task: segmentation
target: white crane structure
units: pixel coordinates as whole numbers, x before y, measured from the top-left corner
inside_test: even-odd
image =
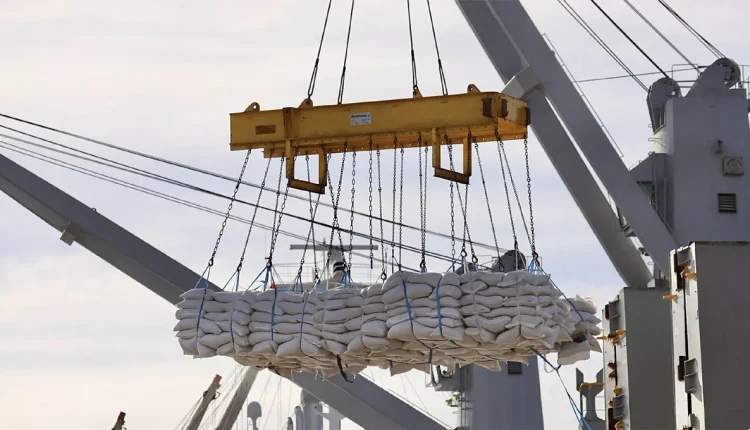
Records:
[[[605,331],[625,333],[624,323],[615,323],[617,302],[636,303],[620,310],[628,320],[629,347],[620,342],[605,347],[604,377],[613,370],[618,374],[606,382],[609,426],[621,421],[627,428],[642,428],[648,420],[636,423],[641,415],[667,428],[703,428],[711,422],[738,426],[738,418],[717,419],[719,404],[688,399],[671,383],[675,380],[689,381],[692,374],[684,369],[698,353],[680,352],[676,360],[682,374],[673,365],[671,306],[686,300],[679,290],[670,301],[661,299],[675,288],[674,266],[687,267],[673,252],[695,241],[750,241],[750,225],[743,213],[750,200],[750,187],[741,163],[750,153],[746,92],[739,88],[739,67],[725,58],[705,68],[689,92],[683,98],[675,81],[663,77],[650,88],[648,101],[655,134],[655,149],[648,159],[630,172],[519,0],[455,0],[505,85],[503,93],[527,101],[531,114],[530,126],[627,288],[605,310]],[[69,244],[76,242],[175,305],[181,293],[195,285],[200,276],[23,167],[0,155],[0,189],[63,234],[61,239]],[[470,365],[455,372],[438,370],[436,388],[460,393],[460,427],[479,429],[540,429],[544,427],[537,362],[533,359],[528,367],[506,366],[498,373]],[[321,401],[364,428],[415,429],[443,429],[439,423],[363,377],[348,383],[338,376],[322,381],[310,374],[296,374],[291,380],[305,391],[304,404]],[[231,428],[255,379],[256,371],[249,369],[218,429]],[[723,390],[741,400],[741,378],[720,374]],[[321,422],[320,410],[303,421],[308,425]],[[719,397],[718,389],[705,382],[706,396]],[[738,370],[747,360],[746,351],[729,370]],[[612,208],[596,177],[617,206]],[[686,390],[687,396],[697,396],[695,385]],[[652,377],[648,388],[635,382]],[[633,244],[633,235],[642,243],[642,251]],[[648,269],[644,255],[654,262],[653,270]],[[711,341],[717,349],[723,345],[717,340]],[[649,324],[659,330],[645,330]],[[708,354],[705,344],[699,351]],[[647,348],[661,342],[661,347]]]

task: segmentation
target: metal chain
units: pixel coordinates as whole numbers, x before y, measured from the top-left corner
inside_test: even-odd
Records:
[[[452,266],[455,267],[455,226],[455,217],[454,208],[455,204],[454,199],[454,181],[450,180],[449,182],[450,192],[450,209],[451,231],[451,250]],[[444,138],[448,148],[449,157],[452,164],[452,147],[449,140],[447,135],[445,135]]]
[[[260,187],[258,195],[248,229],[243,248],[236,271],[238,278],[242,269],[244,260],[256,217],[258,210],[261,197],[265,188],[266,179],[267,179],[270,166],[272,159],[273,158],[269,157],[266,165],[262,181]],[[273,147],[272,150],[273,153]]]
[[[504,188],[509,216],[512,232],[514,243],[514,251],[519,252],[518,243],[511,203],[508,188],[505,170],[504,159],[503,155],[504,153],[504,146],[502,141],[497,130],[495,130],[495,137],[497,142],[497,146]]]
[[[244,175],[250,155],[251,151],[249,149],[246,154],[246,157],[243,163],[239,177],[235,185],[233,192],[233,194],[224,217],[223,221],[210,258],[208,262],[208,267],[212,267],[223,235],[225,230],[228,219],[234,203]]]
[[[398,265],[400,271],[402,267],[402,247],[403,241],[402,237],[403,225],[402,223],[403,219],[403,183],[404,161],[404,147],[402,142],[400,150],[401,159],[400,157],[400,181],[399,204],[399,240],[398,244],[399,248],[399,252]]]
[[[354,215],[355,193],[356,171],[356,155],[357,153],[353,151],[352,154],[352,177],[351,182],[352,186],[351,191],[351,201],[350,224],[349,256],[348,254],[349,261],[348,268],[349,274],[351,274],[352,260],[352,254],[354,230]]]
[[[424,192],[424,210],[422,220],[423,225],[421,234],[423,254],[425,254],[426,246],[427,219],[427,209],[428,211],[427,202],[427,189],[428,177],[426,172],[428,163],[428,147],[424,147],[424,154],[425,157],[424,162],[425,169]],[[425,263],[425,269],[426,267],[426,261]]]
[[[531,246],[531,239],[529,231],[524,213],[517,190],[512,172],[505,149],[503,142],[500,142],[500,147],[502,151],[505,164],[513,191],[518,208],[521,217],[522,223],[529,243]]]
[[[538,255],[536,251],[535,240],[535,230],[533,212],[530,169],[529,161],[528,140],[524,138],[524,148],[526,169],[527,179],[527,188],[529,207],[530,240],[531,252],[533,259],[538,262]]]
[[[283,174],[284,167],[285,161],[285,157],[280,157],[280,166],[278,179],[277,184],[276,197],[274,211],[274,216],[273,221],[271,225],[271,235],[272,239],[271,243],[273,243],[273,239],[274,231],[279,213],[278,210],[279,200],[281,192],[281,182]],[[267,261],[267,267],[272,266],[272,261],[271,256],[272,252],[270,252]]]
[[[370,138],[369,145],[369,193],[368,197],[369,203],[369,224],[370,246],[370,269],[372,270],[374,267],[373,258],[374,260],[373,241],[373,236],[372,213],[372,206],[373,198],[372,193],[373,189],[372,185],[373,179],[373,161],[372,154],[373,143]]]
[[[307,250],[312,235],[314,266],[314,272],[313,276],[316,283],[319,279],[319,275],[317,266],[317,255],[315,249],[316,245],[314,229],[314,223],[319,205],[321,193],[317,195],[316,201],[314,207],[312,200],[312,193],[308,191],[309,209],[311,220],[310,226],[301,259],[299,268],[297,273],[297,277],[301,283],[301,278]],[[310,181],[310,176],[309,155],[306,154],[305,159],[307,170],[307,180]],[[324,156],[322,153],[320,156]]]
[[[379,147],[376,151],[377,162],[377,166],[378,194],[379,213],[380,223],[380,242],[381,250],[382,270],[381,277],[384,282],[387,277],[387,273],[386,270],[387,266],[386,257],[386,252],[384,244],[384,236],[383,213],[382,188],[381,183],[381,163],[380,150]]]
[[[456,191],[464,221],[464,239],[462,245],[461,255],[464,259],[468,254],[465,247],[467,237],[468,239],[472,256],[472,261],[475,265],[478,261],[468,227],[467,217],[468,195],[468,183],[465,187],[466,200],[466,204],[464,204],[458,185],[456,187]],[[455,169],[452,154],[452,146],[449,144],[449,152],[450,170],[455,172]],[[468,138],[470,141],[472,138],[471,133],[469,133]],[[447,142],[447,134],[445,138]]]
[[[340,247],[343,257],[343,245],[338,220],[338,209],[340,198],[344,171],[345,161],[347,152],[348,142],[345,142],[344,144],[340,174],[337,190],[335,199],[334,197],[333,188],[329,170],[327,173],[328,177],[329,190],[332,199],[333,213],[333,220],[331,226],[331,233],[328,253],[327,254],[327,265],[330,261],[333,247],[333,242],[335,231],[339,228],[339,237]]]
[[[391,258],[394,259],[395,257],[395,246],[396,216],[396,202],[397,160],[398,156],[397,151],[397,146],[398,142],[397,137],[394,137],[393,146],[394,144],[393,169],[392,208],[392,223]]]
[[[286,204],[289,190],[289,183],[288,181],[285,190],[284,195],[279,213],[278,219],[278,223],[276,226],[275,231],[272,231],[272,238],[271,243],[269,249],[268,265],[271,266],[272,262],[273,255],[279,234]],[[293,158],[292,163],[296,163],[297,157],[297,150],[296,150]]]
[[[491,205],[489,200],[487,188],[480,155],[478,144],[475,139],[474,145],[477,156],[478,165],[483,188],[488,211],[489,218],[494,242],[496,249],[498,260],[498,262],[500,258],[500,254],[492,211]]]
[[[418,154],[419,184],[419,193],[420,215],[421,252],[420,270],[424,271],[426,270],[425,247],[424,234],[425,230],[424,221],[425,203],[424,196],[423,181],[426,181],[426,177],[423,178],[422,158],[418,149],[417,156]],[[421,133],[418,137],[418,147],[421,148],[422,138]]]

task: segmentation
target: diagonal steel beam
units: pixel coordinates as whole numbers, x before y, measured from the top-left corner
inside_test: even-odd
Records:
[[[76,242],[172,304],[180,302],[179,295],[195,285],[201,277],[183,265],[58,188],[4,156],[0,154],[0,190],[63,234],[61,239],[69,244]],[[422,429],[440,429],[444,427],[380,387],[362,378],[357,378],[352,385],[334,378],[325,381],[315,380],[314,375],[305,375],[294,377],[294,382],[365,428]],[[212,283],[209,288],[219,290]]]
[[[503,91],[527,101],[531,112],[531,128],[593,231],[621,277],[630,287],[643,287],[650,281],[651,276],[638,251],[623,232],[610,205],[584,161],[584,156],[635,232],[651,257],[661,269],[668,268],[669,250],[676,248],[675,241],[622,161],[531,19],[518,0],[456,0],[457,4],[501,78],[508,85]],[[574,146],[573,139],[581,152]]]

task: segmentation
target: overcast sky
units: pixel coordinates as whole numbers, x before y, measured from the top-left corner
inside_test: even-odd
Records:
[[[0,7],[2,73],[0,111],[141,151],[237,176],[244,154],[229,151],[228,115],[258,101],[264,110],[298,105],[305,96],[327,2],[323,0],[126,2],[5,0]],[[196,360],[183,356],[173,335],[174,307],[77,245],[66,246],[54,230],[6,196],[0,194],[0,279],[4,281],[0,365],[1,428],[109,429],[120,411],[126,411],[130,429],[174,428],[217,373],[228,378],[235,368],[230,359]],[[0,148],[0,152],[23,165],[199,273],[205,268],[221,219],[42,163]],[[547,269],[568,295],[592,296],[600,306],[613,298],[622,283],[533,135],[530,144],[537,246]],[[373,0],[356,2],[344,102],[410,97],[411,79],[405,1]],[[452,0],[432,1],[436,29],[450,92],[462,92],[470,82],[485,90],[499,91],[504,86]],[[629,78],[581,84],[624,154],[623,162],[630,167],[651,149],[645,92]],[[553,0],[524,0],[538,28],[549,37],[577,80],[622,75],[622,71]],[[744,43],[750,35],[745,20],[750,7],[737,0],[672,0],[670,4],[725,54],[742,64]],[[314,98],[317,105],[336,102],[350,2],[334,1]],[[0,119],[1,124],[26,130],[106,157],[171,176],[226,194],[231,193],[231,184]],[[684,62],[619,0],[599,2],[663,68]],[[412,9],[420,88],[425,96],[439,93],[436,63],[425,2],[413,1]],[[587,0],[568,0],[636,73],[655,70]],[[263,372],[249,396],[262,401],[269,418],[265,428],[279,429],[299,393]],[[714,58],[654,1],[632,0],[692,61],[709,65]],[[483,146],[482,155],[500,247],[513,247],[495,146]],[[424,387],[423,375],[389,379],[375,373],[376,380],[450,423],[456,421],[440,395]],[[557,377],[541,373],[546,428],[575,428],[575,421]],[[237,264],[247,226],[230,222],[211,279],[223,284]],[[449,220],[447,181],[429,179],[428,227],[448,233]],[[467,211],[472,237],[492,243],[481,182],[473,181]],[[403,221],[419,226],[416,153],[407,151]],[[107,173],[224,211],[227,202],[118,172]],[[268,233],[255,229],[245,262],[249,277],[263,266]],[[367,154],[358,155],[356,208],[367,211]],[[525,196],[522,144],[509,141],[507,145],[521,195]],[[384,214],[391,214],[392,154],[383,154]],[[301,254],[287,249],[292,240],[281,237],[274,262],[296,263]],[[265,164],[259,153],[252,155],[245,180],[261,182]],[[429,249],[449,256],[450,242],[428,236]],[[600,354],[580,366],[591,380],[601,365]],[[307,224],[286,218],[281,228],[305,235]],[[307,204],[289,199],[289,213],[307,214]],[[570,390],[575,389],[574,367],[561,371]],[[350,202],[349,163],[341,202]],[[254,201],[257,189],[244,187],[239,197]],[[403,241],[419,247],[419,235],[405,232]],[[447,263],[429,259],[430,270],[446,270]],[[249,218],[252,208],[237,206],[234,213]],[[268,184],[276,185],[278,164],[273,164]],[[368,232],[367,220],[356,219],[355,229]],[[332,212],[320,208],[320,221],[330,222]],[[418,256],[405,253],[404,262],[417,266]],[[270,224],[271,216],[260,212],[257,221]],[[519,241],[526,252],[529,244],[519,229]],[[262,203],[273,205],[273,194],[265,194]],[[659,76],[642,77],[647,86]],[[458,231],[463,218],[456,210]],[[319,228],[318,238],[330,233]]]

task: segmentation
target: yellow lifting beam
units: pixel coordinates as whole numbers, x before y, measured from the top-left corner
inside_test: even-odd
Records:
[[[530,113],[526,102],[497,92],[481,92],[473,85],[469,85],[467,94],[423,97],[417,93],[414,98],[313,107],[312,100],[306,99],[299,108],[286,108],[261,112],[259,103],[253,103],[243,112],[230,114],[230,150],[264,149],[264,157],[287,157],[287,176],[290,187],[323,194],[327,185],[327,165],[326,154],[348,152],[432,146],[435,176],[468,184],[471,173],[471,143],[489,141],[523,139],[527,137]],[[294,157],[300,155],[319,155],[319,177],[317,183],[299,180],[294,177]],[[463,172],[442,168],[440,145],[463,143]]]

